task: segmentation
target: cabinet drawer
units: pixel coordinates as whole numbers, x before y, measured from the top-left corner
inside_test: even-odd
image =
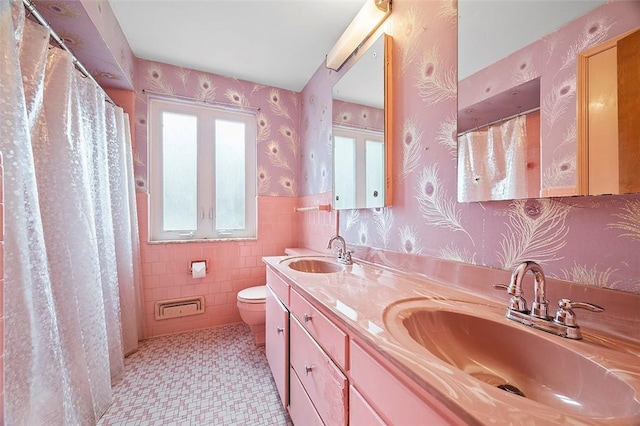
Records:
[[[285,282],[279,277],[267,266],[266,273],[267,279],[267,283],[271,288],[276,296],[283,302],[285,306],[289,306],[289,285]]]
[[[381,426],[385,426],[384,422],[356,389],[352,386],[350,386],[349,393],[349,424],[356,426],[361,425],[374,426],[378,425]]]
[[[304,329],[293,315],[290,319],[290,362],[292,367],[325,424],[332,425],[347,425],[348,382],[346,378],[330,358]]]
[[[289,360],[288,356],[289,352],[289,312],[274,294],[268,286],[266,294],[266,318],[265,335],[266,343],[265,347],[266,357],[269,365],[281,400],[285,409],[288,403],[289,395]]]
[[[350,344],[350,376],[353,384],[386,423],[402,425],[415,424],[427,424],[431,426],[464,424],[451,411],[440,402],[425,392],[422,398],[418,397],[414,392],[405,385],[392,373],[352,340]]]
[[[290,297],[290,310],[294,314],[309,333],[343,370],[346,370],[347,346],[348,336],[321,313],[299,294],[295,290],[291,290]]]
[[[324,425],[319,415],[304,389],[294,370],[291,367],[290,374],[291,381],[290,386],[290,398],[289,413],[292,420],[295,425],[324,426]]]

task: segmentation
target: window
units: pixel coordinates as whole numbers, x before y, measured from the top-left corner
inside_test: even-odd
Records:
[[[384,173],[385,169],[384,150],[384,137],[381,131],[333,126],[334,150],[334,209],[346,209],[383,207],[385,198],[384,194],[385,184]]]
[[[256,131],[255,116],[242,112],[232,112],[215,108],[150,98],[149,110],[150,138],[150,240],[256,238],[256,191],[255,187],[256,159]]]

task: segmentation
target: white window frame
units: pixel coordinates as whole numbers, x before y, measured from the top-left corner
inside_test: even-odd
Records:
[[[149,143],[149,241],[257,239],[256,161],[257,140],[255,115],[244,111],[235,111],[185,102],[150,97],[148,103]],[[197,130],[197,169],[198,218],[196,230],[167,231],[163,229],[163,198],[162,183],[163,179],[162,134],[162,116],[164,112],[196,116],[198,121]],[[215,119],[245,122],[245,229],[216,230],[215,181]]]
[[[374,143],[384,144],[384,136],[382,131],[371,129],[334,125],[333,132],[334,153],[340,151],[335,147],[337,137],[354,140],[355,162],[352,170],[346,170],[343,176],[341,169],[335,165],[338,156],[334,156],[334,187],[333,185],[334,196],[339,195],[336,186],[336,180],[342,179],[346,179],[354,185],[354,195],[350,197],[355,201],[353,205],[346,204],[345,200],[334,200],[334,208],[339,209],[352,209],[384,207],[385,194],[384,193],[384,184],[378,190],[378,194],[374,201],[368,202],[373,199],[367,191],[370,189],[367,183],[367,163],[368,159],[367,152],[367,143],[371,142]],[[384,164],[382,164],[383,172],[384,174]]]

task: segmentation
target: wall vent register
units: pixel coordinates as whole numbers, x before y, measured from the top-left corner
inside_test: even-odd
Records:
[[[160,320],[187,316],[205,313],[204,296],[195,296],[195,297],[171,299],[156,302],[155,305],[154,315],[156,320]]]

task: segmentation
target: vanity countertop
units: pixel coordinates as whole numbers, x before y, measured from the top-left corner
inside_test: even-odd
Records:
[[[357,260],[339,273],[309,273],[296,271],[286,265],[297,256],[273,256],[262,258],[269,268],[290,283],[293,288],[333,315],[333,319],[353,335],[367,342],[382,356],[406,374],[420,386],[448,407],[467,423],[490,424],[594,424],[623,425],[640,424],[640,343],[633,341],[623,341],[582,327],[585,338],[581,341],[570,340],[524,326],[504,318],[508,296],[503,294],[504,301],[466,291],[455,285]],[[631,403],[624,408],[625,417],[617,419],[581,415],[570,404],[566,410],[557,409],[526,398],[511,394],[482,382],[441,360],[426,350],[418,350],[403,343],[392,334],[389,325],[397,327],[389,312],[401,303],[413,300],[435,300],[441,303],[461,304],[481,313],[491,316],[493,321],[504,322],[507,326],[522,327],[524,333],[537,333],[536,338],[559,344],[573,352],[590,354],[590,359],[606,367],[608,376],[615,375],[631,389]],[[334,256],[306,256],[298,258],[334,261]],[[566,376],[566,380],[581,382],[584,378],[579,375]],[[620,402],[612,396],[610,401],[602,401],[605,405]],[[568,374],[559,365],[557,375]],[[591,390],[579,388],[586,393]],[[485,283],[490,288],[492,283]]]

